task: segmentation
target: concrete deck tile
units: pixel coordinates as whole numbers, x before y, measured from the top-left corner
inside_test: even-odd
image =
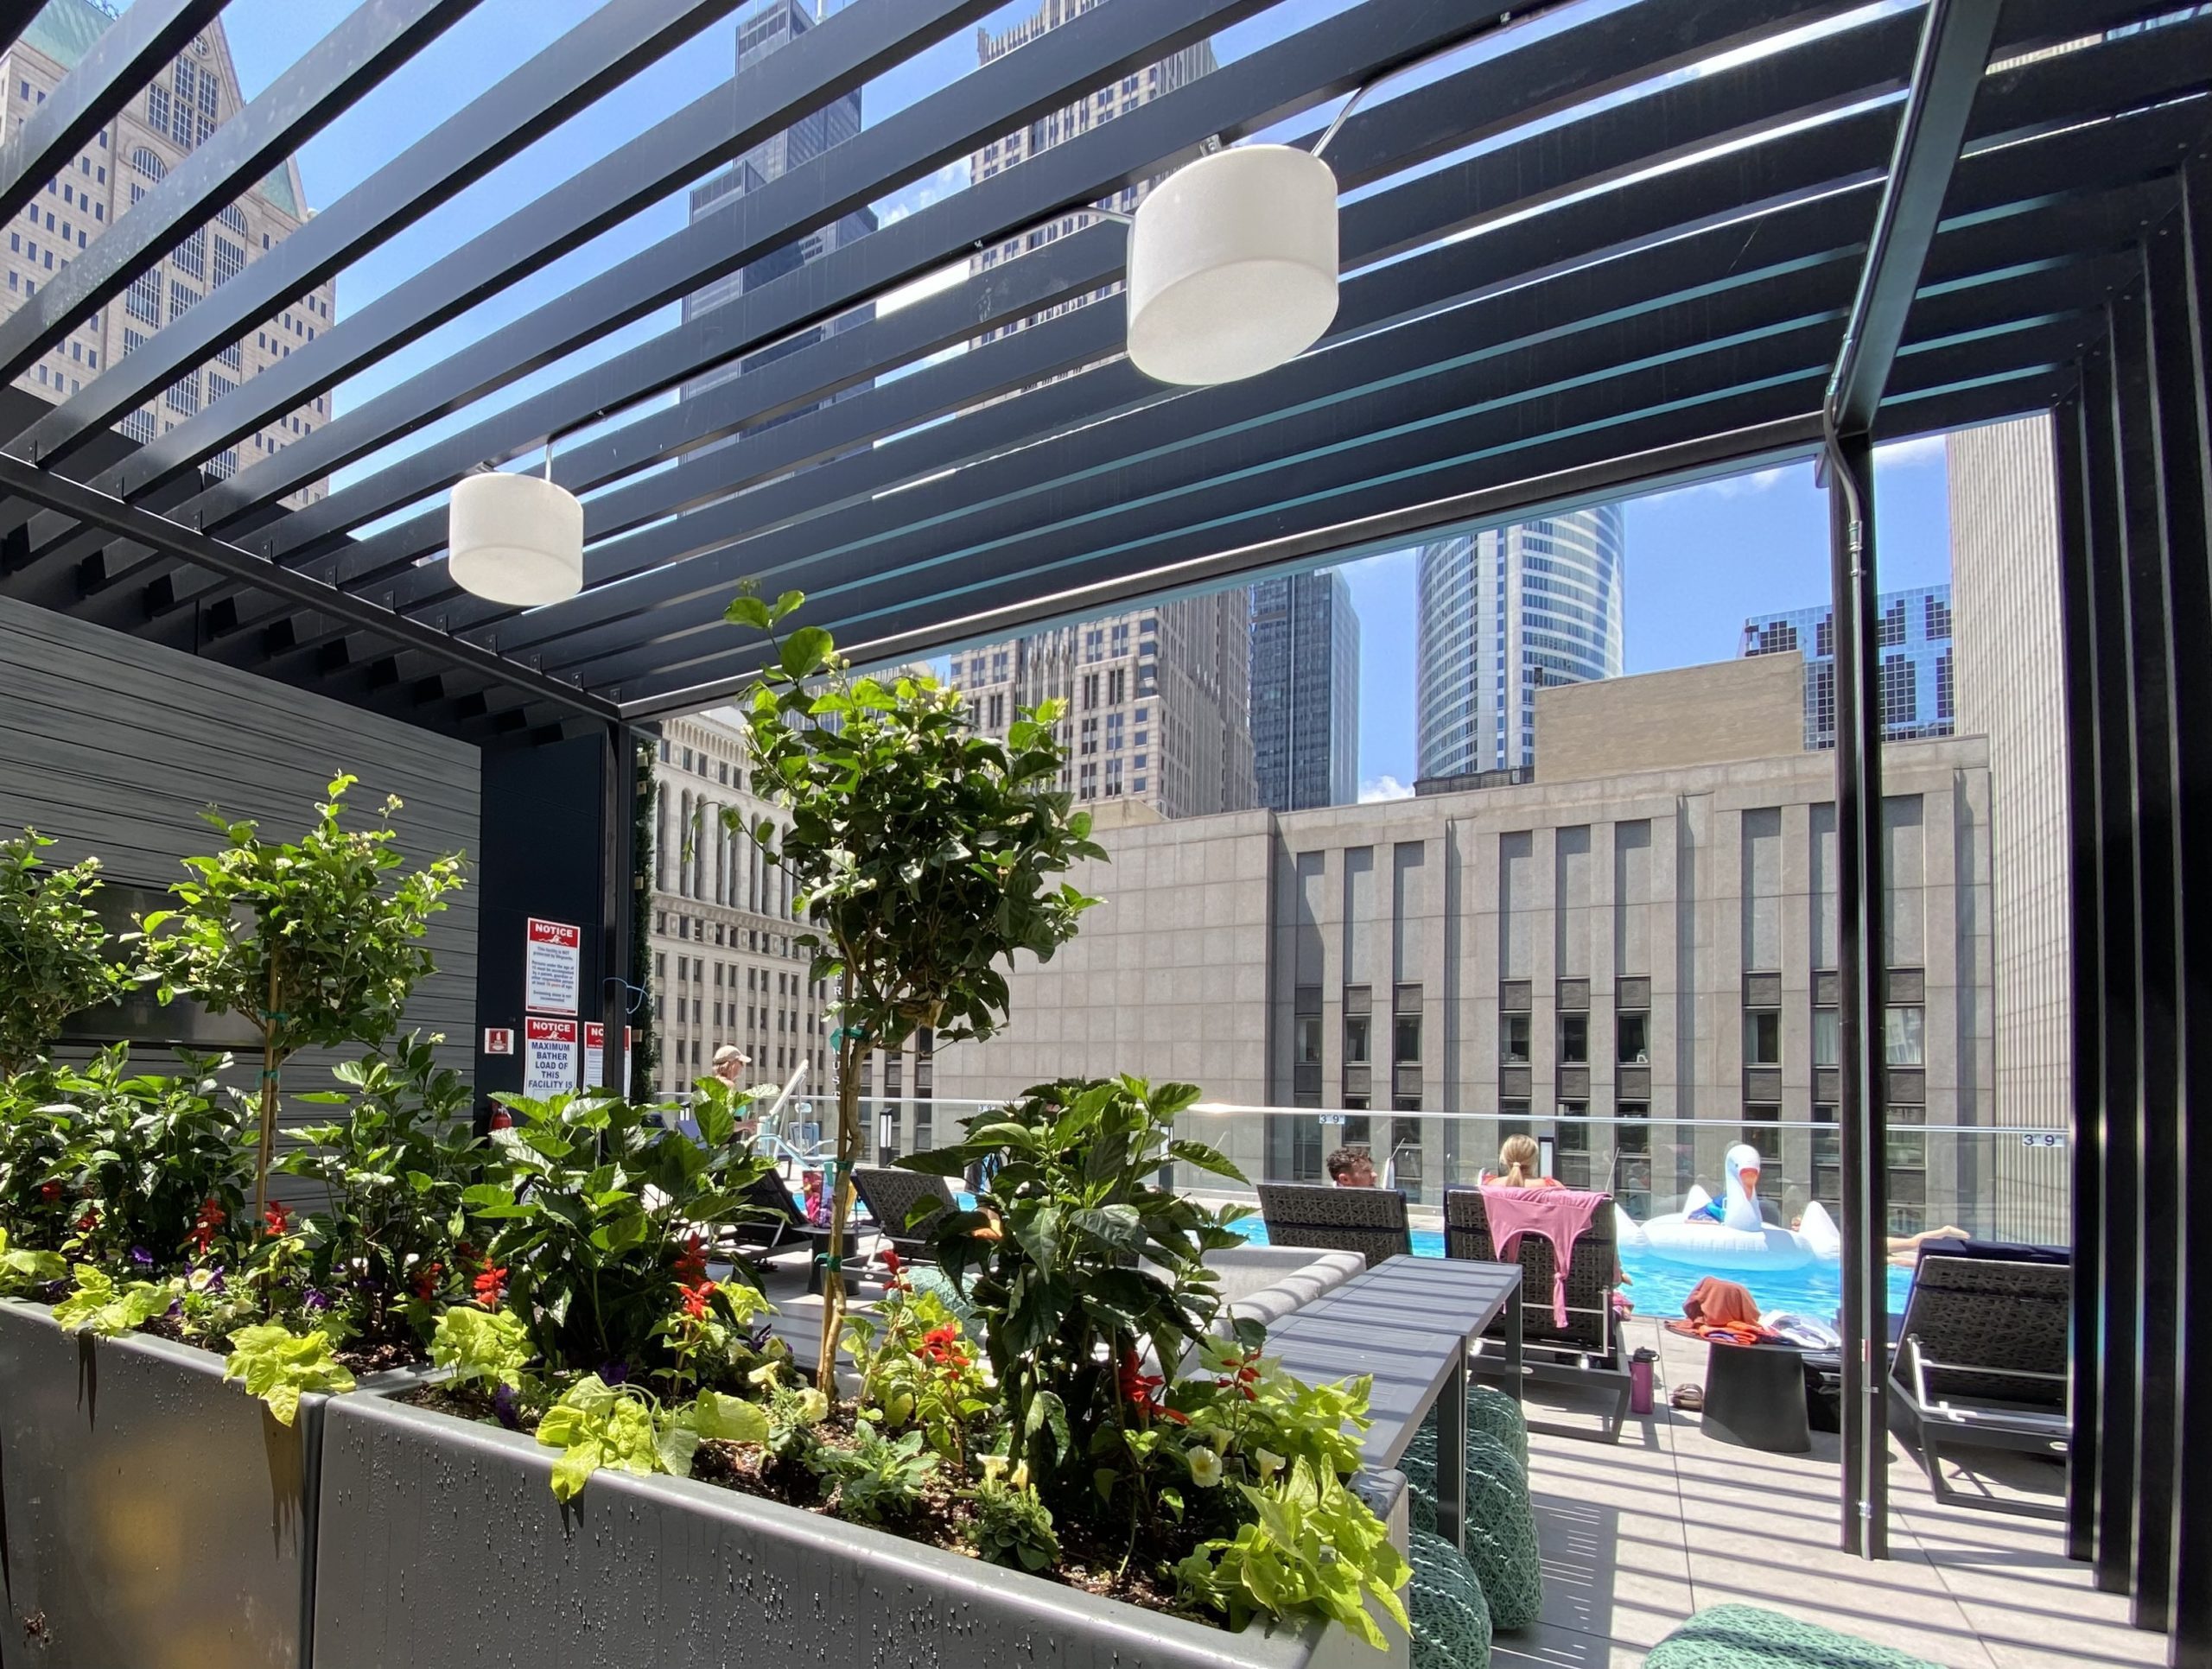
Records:
[[[1493,1636],[1491,1669],[1640,1669],[1647,1656],[1643,1650],[1616,1640],[1548,1624],[1541,1624],[1528,1629]]]

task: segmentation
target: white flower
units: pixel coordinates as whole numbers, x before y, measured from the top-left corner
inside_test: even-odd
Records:
[[[779,1364],[772,1361],[753,1370],[747,1376],[749,1383],[765,1387],[772,1387],[779,1378]]]
[[[817,1388],[810,1387],[799,1395],[798,1411],[804,1422],[810,1425],[817,1423],[825,1418],[829,1411],[828,1397]]]
[[[1256,1450],[1255,1457],[1263,1481],[1270,1478],[1287,1464],[1285,1458],[1264,1448]]]
[[[1218,1486],[1223,1477],[1223,1464],[1221,1457],[1216,1450],[1205,1445],[1194,1445],[1185,1450],[1185,1457],[1189,1464],[1193,1482],[1203,1488]]]

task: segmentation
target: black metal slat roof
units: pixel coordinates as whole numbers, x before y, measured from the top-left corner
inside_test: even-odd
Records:
[[[639,8],[614,0],[59,408],[0,390],[0,590],[480,739],[529,739],[620,717],[641,721],[727,696],[758,664],[766,646],[720,617],[737,583],[801,588],[849,648],[902,657],[1117,603],[1815,450],[1923,30],[1918,10],[1747,54],[1849,9],[1841,0],[1646,0],[1601,16],[1559,3],[1537,29],[1474,23],[1445,0],[1362,0],[519,401],[472,411],[573,350],[1107,82],[1266,8],[1260,0],[1111,0],[544,303],[225,481],[195,467],[214,453],[995,7],[978,0],[861,0],[452,252],[143,449],[104,427],[294,292],[356,259],[683,39],[726,18],[735,0]],[[1877,299],[1902,343],[1880,391],[1845,390],[1879,435],[1928,432],[2043,409],[2066,391],[2131,245],[2174,205],[2176,171],[2212,131],[2212,18],[2138,0],[2009,0],[1915,287]],[[1480,54],[1352,117],[1328,152],[1344,188],[1343,307],[1328,338],[1301,360],[1249,383],[1191,391],[1152,385],[1120,357],[1120,302],[1080,307],[925,366],[924,358],[1119,280],[1128,232],[1096,224],[901,308],[810,337],[829,319],[1220,143],[1274,128],[1402,64],[1491,30]],[[314,132],[467,8],[462,0],[374,0],[144,203],[104,257],[0,328],[0,358],[25,356],[267,168],[272,143]],[[584,593],[524,614],[458,593],[440,561],[444,492],[459,476],[632,409],[637,416],[562,451],[554,475],[589,499]],[[60,140],[128,101],[178,44],[163,35],[88,59],[48,105],[58,116],[0,153],[0,182],[41,182]],[[301,513],[276,501],[330,468],[366,459],[372,471]],[[673,406],[670,390],[782,342],[792,348]],[[456,413],[457,431],[379,463],[413,428]]]

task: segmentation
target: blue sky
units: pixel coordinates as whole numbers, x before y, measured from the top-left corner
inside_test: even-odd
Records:
[[[1827,511],[1805,466],[1640,499],[1627,507],[1626,653],[1630,673],[1732,657],[1746,615],[1815,604],[1827,595]],[[340,276],[337,293],[340,319],[691,99],[727,83],[734,65],[735,18],[706,31]],[[449,112],[486,90],[598,9],[599,0],[488,0],[301,152],[299,162],[309,203],[326,208]],[[1413,780],[1414,556],[1402,551],[1346,568],[1363,626],[1362,779],[1385,788]],[[339,389],[340,411],[677,229],[686,213],[680,192]],[[1948,519],[1941,443],[1924,443],[1888,452],[1878,460],[1879,553],[1885,588],[1936,583],[1948,578]],[[231,0],[224,20],[246,94],[251,98],[304,54],[346,9],[293,0]],[[975,35],[962,31],[863,90],[864,119],[873,124],[976,67]],[[1290,0],[1215,39],[1216,56],[1226,61],[1348,4],[1348,0]],[[671,307],[615,333],[493,397],[503,405],[667,328],[677,318]],[[964,162],[911,183],[875,206],[880,218],[893,219],[966,185]],[[481,405],[416,432],[406,441],[341,473],[341,483],[485,414]],[[1010,0],[985,25],[996,31],[1033,14],[1039,0]]]

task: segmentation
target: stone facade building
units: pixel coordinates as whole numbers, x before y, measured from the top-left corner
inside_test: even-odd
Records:
[[[245,102],[220,20],[213,22],[5,227],[0,314],[14,312],[242,108]],[[296,164],[289,158],[252,191],[225,207],[17,380],[17,385],[59,404],[303,225],[308,213]],[[132,441],[151,441],[332,327],[335,286],[327,282],[302,295],[116,425]],[[11,139],[115,20],[96,0],[51,0],[0,58],[7,134]],[[223,478],[313,432],[331,416],[330,397],[324,393],[204,462],[205,472]],[[282,500],[294,508],[321,498],[327,485],[318,480]]]
[[[1446,1183],[1471,1181],[1514,1128],[1555,1139],[1557,1175],[1614,1191],[1636,1211],[1668,1209],[1694,1180],[1716,1188],[1726,1147],[1745,1139],[1770,1155],[1770,1198],[1837,1202],[1834,1138],[1808,1126],[1833,1118],[1836,1093],[1834,844],[1832,757],[1797,748],[1762,758],[1585,775],[1552,748],[1543,783],[1291,814],[1254,813],[1121,828],[1102,837],[1113,856],[1071,878],[1105,900],[1049,965],[1021,964],[1013,983],[1013,1023],[998,1039],[942,1050],[938,1079],[946,1096],[999,1097],[1050,1077],[1126,1072],[1199,1083],[1214,1104],[1283,1111],[1193,1114],[1193,1124],[1255,1177],[1315,1178],[1327,1147],[1354,1139],[1394,1158],[1396,1182],[1431,1207]],[[1981,1197],[1989,1145],[1936,1133],[1992,1121],[1988,771],[1984,744],[1967,739],[1894,746],[1886,758],[1891,999],[1887,1038],[1894,1221],[1907,1227]],[[1739,663],[1701,670],[1705,689],[1686,693],[1712,712],[1751,703],[1795,733],[1796,681]],[[1541,695],[1617,703],[1624,715],[1645,699],[1641,678]]]

